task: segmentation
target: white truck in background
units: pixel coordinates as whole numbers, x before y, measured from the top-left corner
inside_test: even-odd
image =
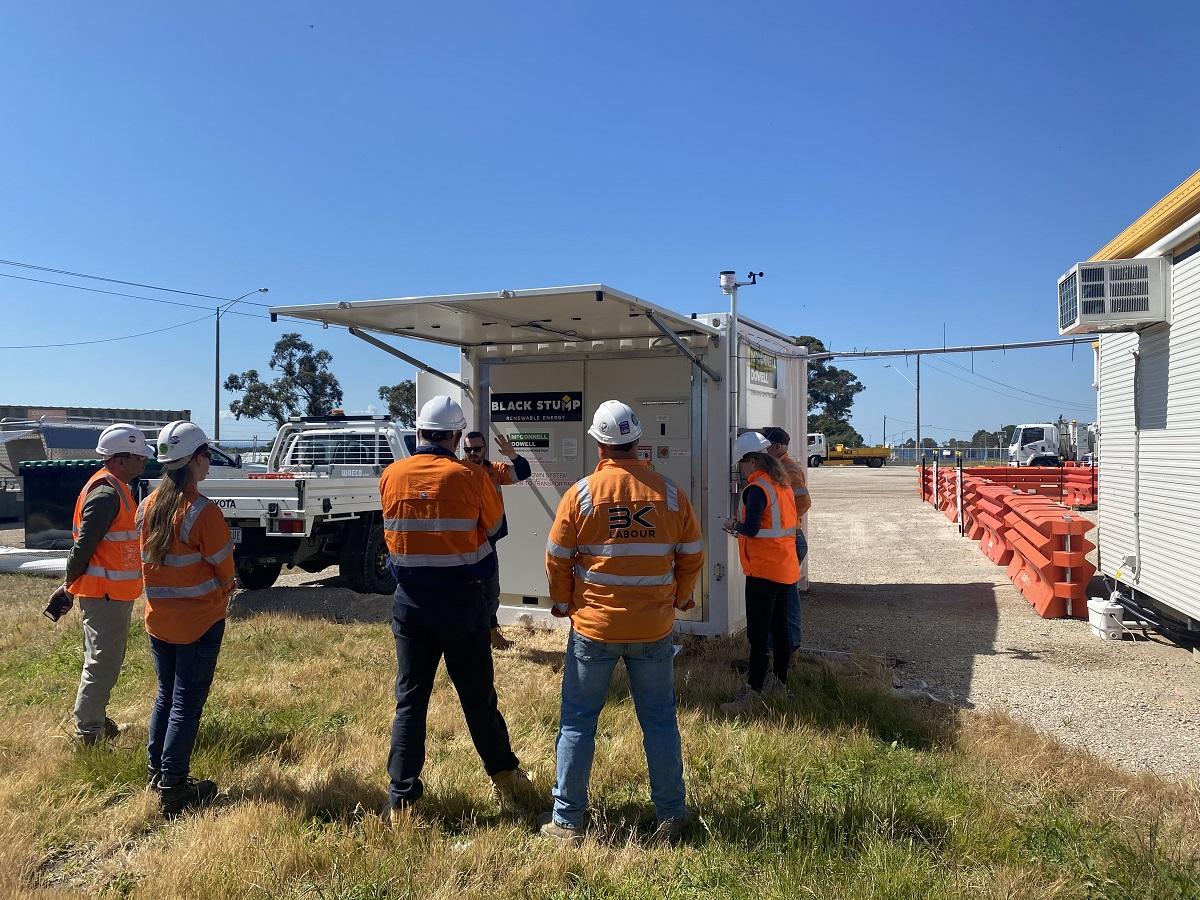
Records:
[[[272,586],[285,565],[314,573],[336,564],[349,587],[361,593],[390,593],[396,585],[387,566],[378,480],[384,468],[395,460],[409,456],[415,448],[415,431],[398,426],[386,416],[336,416],[294,417],[276,434],[265,471],[242,478],[207,478],[202,493],[219,506],[232,531],[238,582],[245,589],[260,589]]]
[[[1008,465],[1015,467],[1042,466],[1059,466],[1068,461],[1083,463],[1093,463],[1094,426],[1074,421],[1069,422],[1061,421],[1057,423],[1020,424],[1013,433],[1013,438],[1008,450]]]

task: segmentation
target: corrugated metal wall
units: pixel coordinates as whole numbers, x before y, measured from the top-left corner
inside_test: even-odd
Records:
[[[1180,253],[1172,267],[1172,323],[1136,333],[1101,337],[1099,405],[1101,444],[1099,487],[1099,535],[1102,572],[1112,576],[1126,557],[1134,554],[1135,427],[1134,409],[1134,360],[1130,350],[1139,349],[1137,394],[1140,437],[1136,477],[1140,503],[1141,572],[1136,587],[1154,599],[1200,621],[1200,530],[1193,524],[1200,505],[1200,253]]]

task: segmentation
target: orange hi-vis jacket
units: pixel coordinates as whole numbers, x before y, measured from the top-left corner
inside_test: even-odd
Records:
[[[802,517],[811,507],[811,500],[804,467],[786,454],[778,460],[782,463],[788,475],[796,506],[797,516]]]
[[[703,565],[703,545],[700,527],[686,494],[642,460],[601,460],[593,474],[577,482],[563,494],[547,543],[546,564],[552,601],[568,605],[574,628],[586,638],[611,643],[639,643],[657,641],[672,633],[675,607],[681,607],[690,599]]]
[[[764,579],[781,584],[792,584],[800,580],[800,568],[796,554],[795,535],[799,521],[792,493],[775,482],[761,469],[751,474],[743,494],[739,512],[739,521],[745,522],[745,491],[753,486],[763,490],[767,499],[767,505],[763,512],[759,532],[753,537],[738,535],[740,561],[745,575]]]
[[[84,574],[68,585],[68,592],[74,596],[89,598],[102,598],[106,596],[113,600],[132,601],[142,594],[143,584],[136,520],[136,505],[128,485],[104,467],[89,478],[77,498],[73,518],[73,537],[77,539],[80,533],[84,505],[91,491],[102,484],[111,487],[117,494],[120,500],[119,512],[95,550]]]
[[[454,454],[440,447],[422,446],[411,456],[388,465],[380,479],[385,534],[392,569],[398,581],[436,583],[486,577],[494,573],[496,562],[490,538],[498,533],[504,515],[499,493],[482,467],[459,460]]]
[[[229,598],[235,586],[235,562],[230,531],[217,505],[189,486],[172,524],[172,542],[160,565],[150,563],[143,557],[146,597],[145,628],[151,636],[172,644],[189,644],[197,640],[217,622],[226,618]],[[139,507],[137,518],[144,548],[146,538],[144,522],[155,500],[153,492]]]

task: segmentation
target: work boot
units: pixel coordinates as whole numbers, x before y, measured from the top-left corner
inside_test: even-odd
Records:
[[[215,798],[218,792],[217,784],[210,780],[196,780],[188,776],[183,782],[173,786],[162,786],[160,780],[160,813],[169,818],[177,816],[184,812],[209,803]]]
[[[772,672],[767,674],[762,693],[763,697],[768,699],[783,700],[791,699],[792,696],[786,684],[782,681]]]
[[[531,807],[537,800],[536,790],[525,771],[519,767],[515,769],[497,773],[491,777],[493,785],[493,795],[503,809],[526,809]]]
[[[559,825],[554,821],[552,812],[548,812],[539,816],[537,822],[541,835],[571,846],[577,846],[582,843],[584,836],[584,829]]]
[[[735,716],[748,714],[762,705],[762,695],[745,683],[732,700],[719,705],[721,712],[730,716]]]
[[[129,723],[117,723],[111,719],[106,717],[100,731],[96,733],[85,733],[77,731],[75,737],[78,742],[85,746],[93,746],[103,742],[113,741],[130,727]]]
[[[493,650],[506,650],[512,646],[512,641],[506,638],[498,626],[492,628],[490,632],[491,646]]]
[[[682,816],[658,821],[652,840],[664,843],[672,843],[678,840],[692,823],[695,817],[691,809],[686,809]]]

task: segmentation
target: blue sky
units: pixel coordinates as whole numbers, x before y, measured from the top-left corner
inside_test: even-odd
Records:
[[[0,20],[3,200],[0,258],[231,297],[266,285],[277,304],[602,281],[679,311],[722,309],[718,270],[764,270],[764,282],[741,293],[745,313],[791,333],[815,334],[833,348],[941,345],[992,342],[1055,337],[1055,278],[1096,249],[1199,166],[1200,124],[1186,89],[1200,74],[1194,43],[1200,10],[1193,2],[1157,8],[1101,3],[862,3],[840,8],[788,3],[583,3],[326,4],[290,2],[169,7],[158,4],[9,4]],[[190,408],[206,429],[212,421],[212,322],[207,320],[152,336],[84,348],[0,351],[0,403]],[[0,283],[4,346],[112,338],[191,321],[206,311],[3,278]],[[934,436],[1077,412],[1075,406],[1002,396],[1000,387],[936,361],[923,369],[923,419]],[[1090,354],[1056,349],[954,359],[1002,383],[1073,404],[1092,404]],[[351,410],[377,403],[376,388],[412,375],[402,364],[335,330],[300,328],[331,353]],[[854,423],[869,438],[911,425],[912,389],[881,362],[848,363],[868,388],[856,402]],[[264,365],[282,325],[244,315],[223,320],[221,374]],[[270,433],[264,424],[225,421],[225,439]],[[0,265],[0,272],[104,288],[101,284]],[[213,301],[118,287],[133,294],[204,305]],[[421,350],[432,361],[450,365],[452,353]]]

